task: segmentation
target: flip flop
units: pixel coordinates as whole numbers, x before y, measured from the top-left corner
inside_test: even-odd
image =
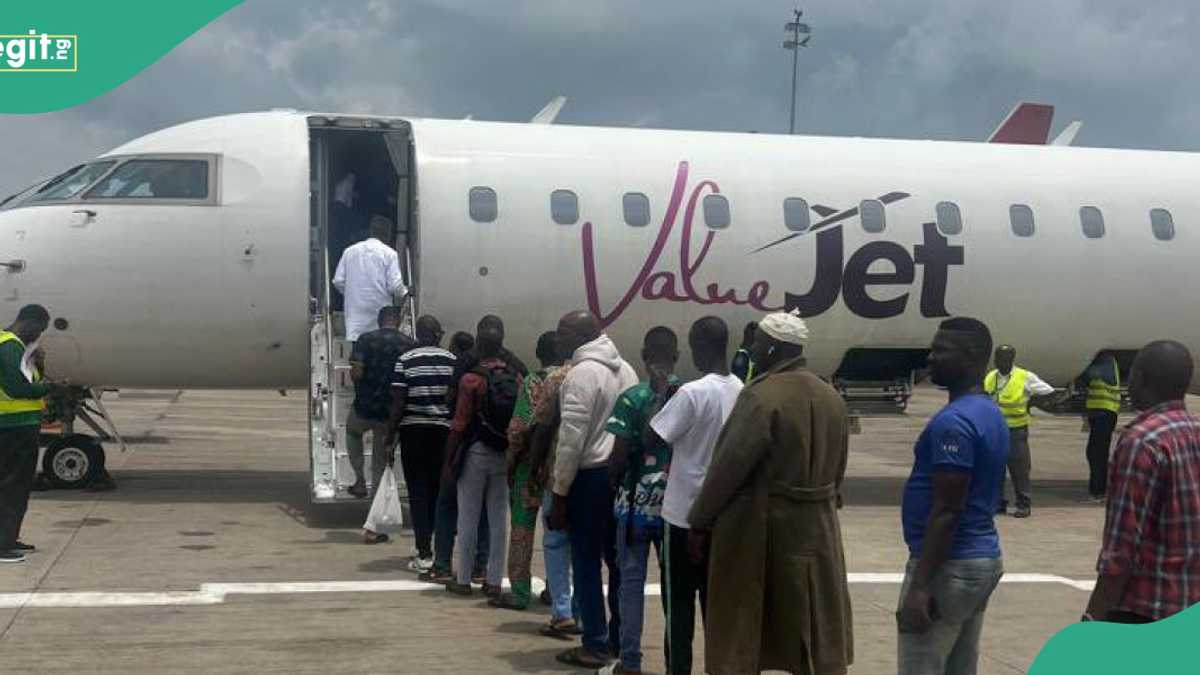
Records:
[[[544,636],[566,641],[573,641],[579,635],[577,626],[573,623],[568,627],[564,625],[557,625],[552,621],[539,629],[539,633]]]
[[[556,656],[557,661],[566,665],[595,670],[601,669],[608,665],[609,661],[604,658],[598,657],[592,654],[583,647],[574,647],[561,653]]]

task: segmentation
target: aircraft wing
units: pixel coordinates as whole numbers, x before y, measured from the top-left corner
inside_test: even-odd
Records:
[[[1043,145],[1047,144],[1055,106],[1021,101],[1009,114],[989,137],[986,142],[1001,143]]]
[[[553,124],[561,110],[567,101],[566,96],[557,96],[546,104],[530,121],[533,124]]]
[[[1061,146],[1068,146],[1072,145],[1076,137],[1082,126],[1082,121],[1073,121],[1049,143],[1050,145]]]

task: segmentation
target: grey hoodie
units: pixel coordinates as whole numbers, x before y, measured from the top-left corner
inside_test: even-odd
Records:
[[[615,438],[604,427],[620,394],[639,382],[635,371],[620,355],[614,343],[605,334],[578,348],[572,358],[573,367],[560,388],[561,422],[559,429],[553,478],[553,491],[560,496],[567,496],[579,470],[607,466]]]

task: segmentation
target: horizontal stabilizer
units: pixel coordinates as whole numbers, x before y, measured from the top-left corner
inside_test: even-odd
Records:
[[[531,123],[536,124],[553,124],[561,110],[567,101],[566,96],[557,96],[549,102],[531,119]]]

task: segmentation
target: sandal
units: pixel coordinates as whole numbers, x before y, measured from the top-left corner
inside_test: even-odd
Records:
[[[453,574],[448,570],[431,569],[418,575],[418,580],[423,582],[444,584],[453,580]]]
[[[527,605],[519,604],[513,595],[508,593],[505,593],[488,600],[488,605],[494,608],[518,611],[523,611],[527,609]]]
[[[573,620],[551,620],[550,622],[539,629],[539,633],[544,636],[567,641],[573,641],[580,633],[578,626]]]
[[[594,655],[589,651],[582,647],[574,647],[561,653],[556,656],[557,661],[566,665],[595,670],[603,668],[609,664],[608,659]]]

